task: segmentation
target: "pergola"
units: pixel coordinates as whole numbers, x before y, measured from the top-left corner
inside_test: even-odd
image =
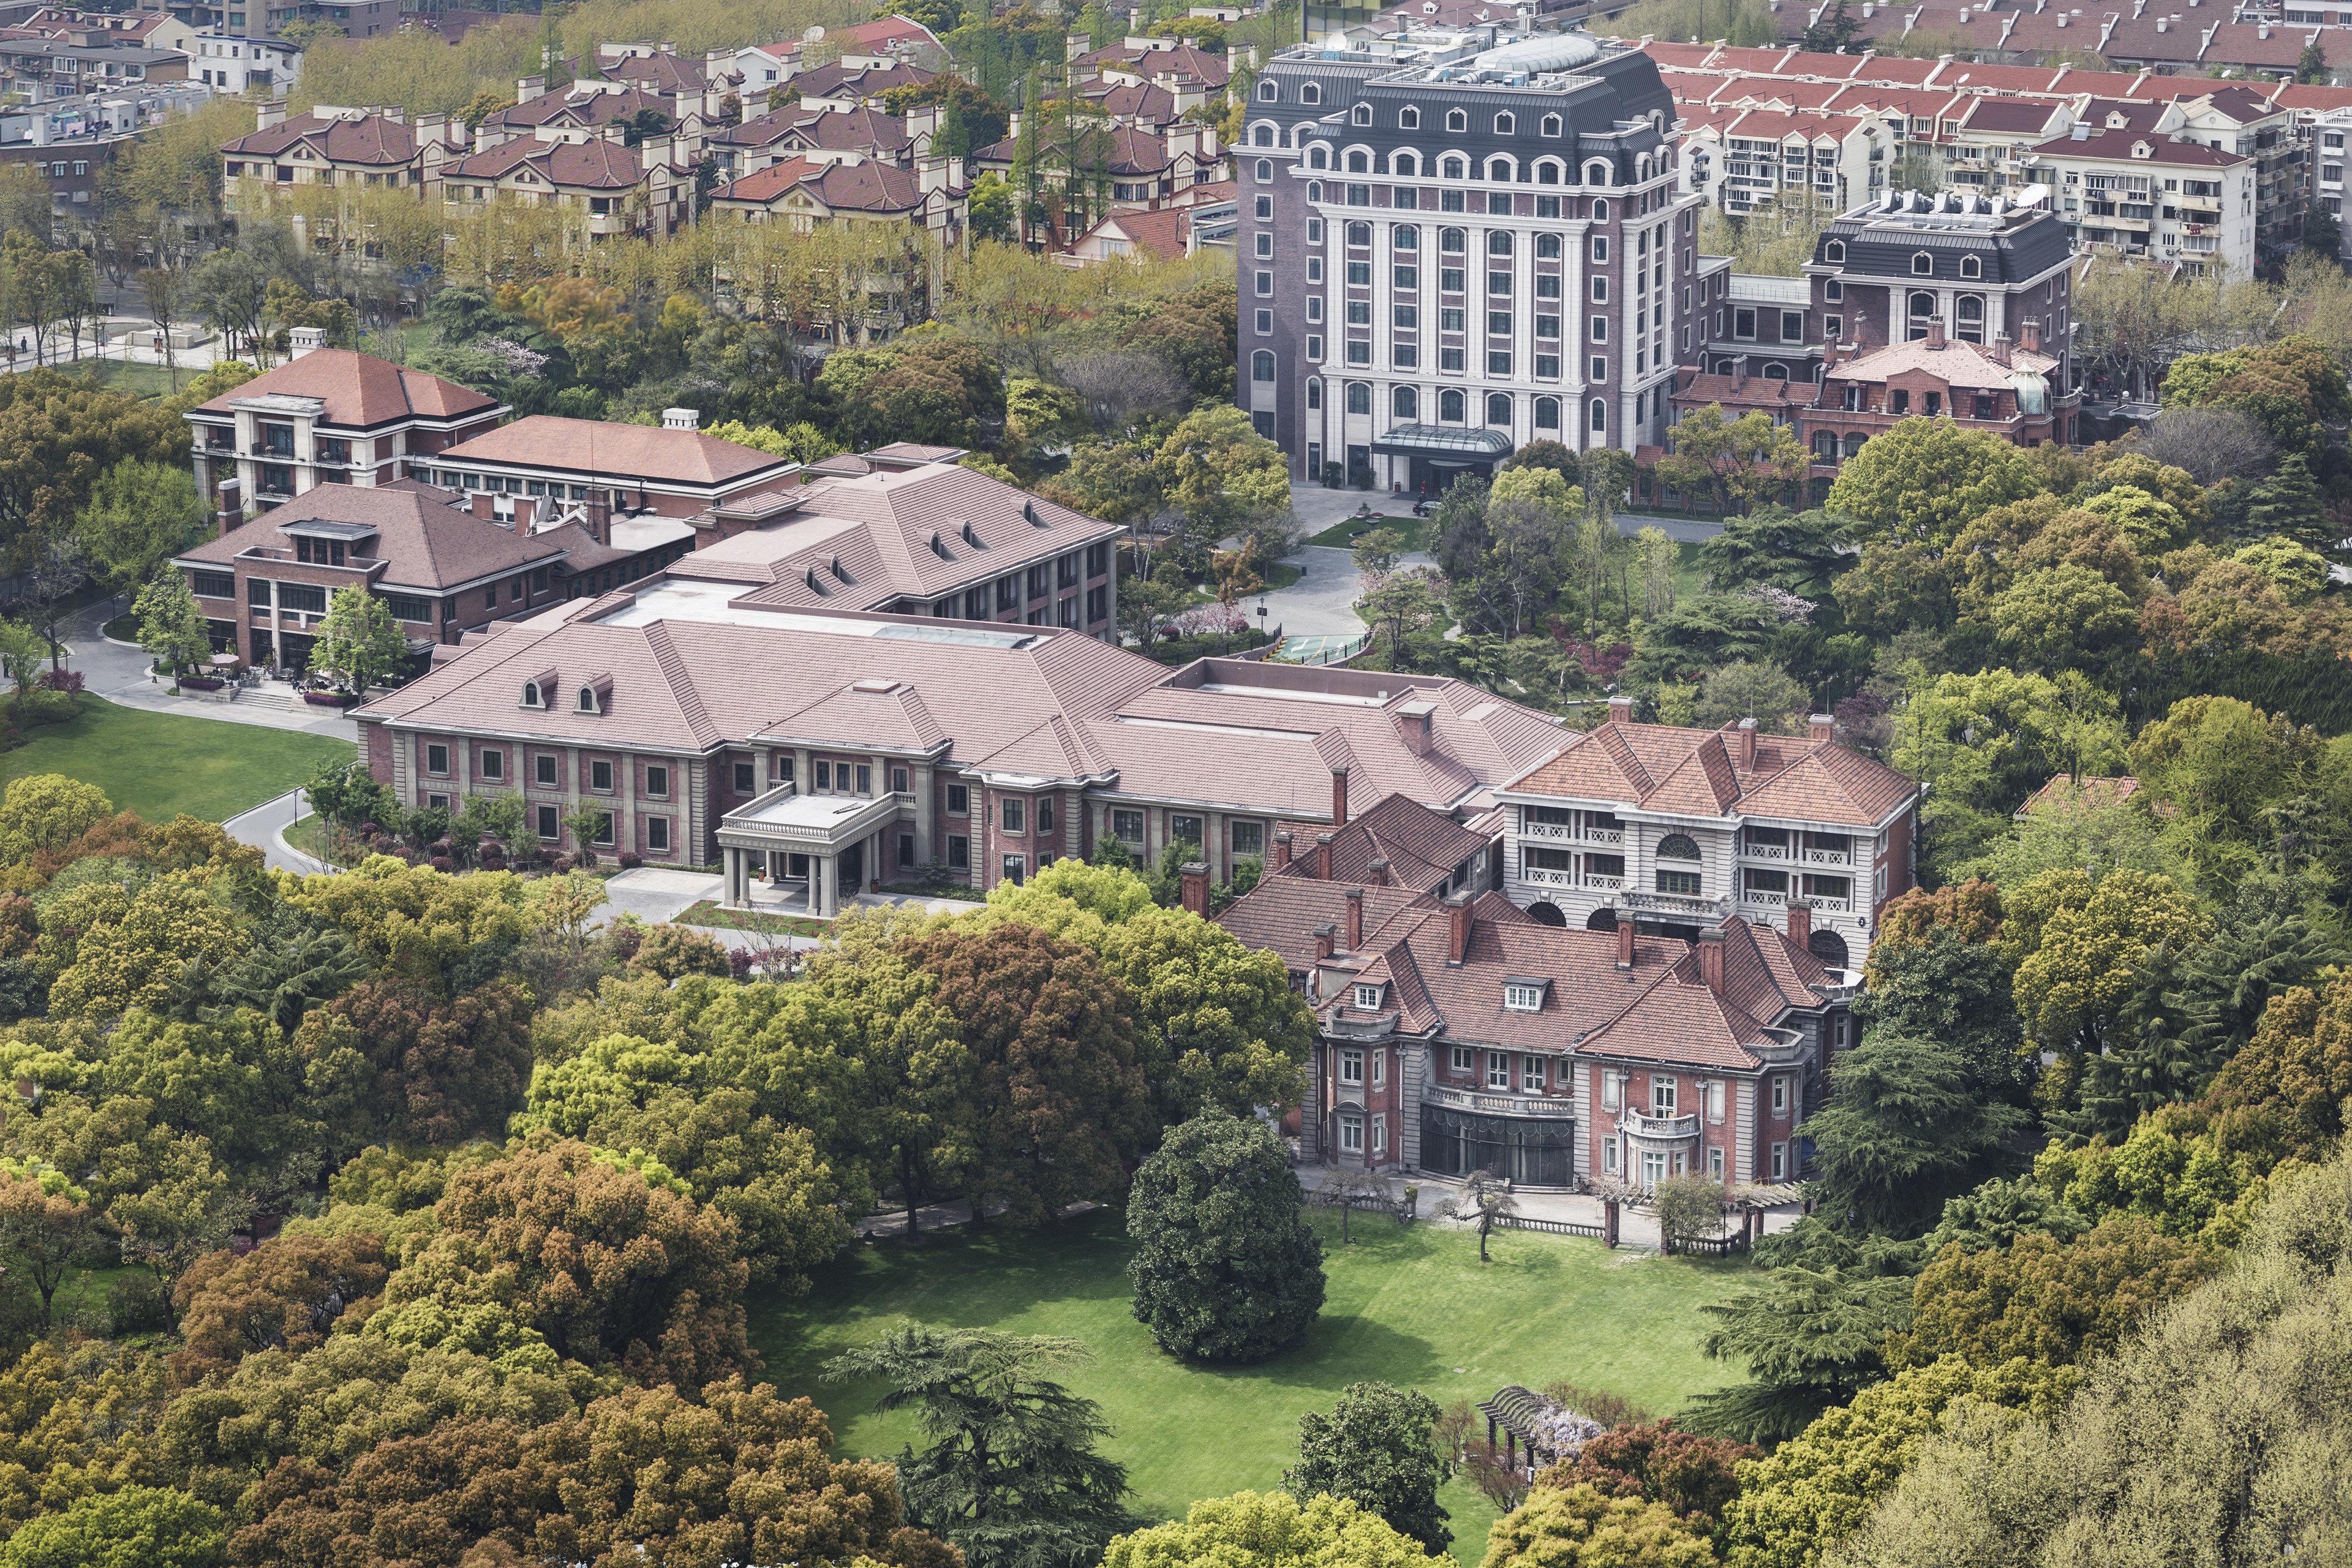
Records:
[[[840,906],[839,863],[844,852],[862,846],[861,869],[869,878],[880,863],[881,836],[899,814],[902,804],[896,795],[800,795],[794,783],[783,783],[724,816],[716,835],[724,858],[723,907],[738,909],[749,906],[753,856],[765,856],[765,871],[772,885],[792,874],[791,858],[805,857],[810,913],[824,919],[838,914]]]

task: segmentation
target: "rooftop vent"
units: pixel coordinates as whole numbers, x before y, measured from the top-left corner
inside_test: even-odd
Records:
[[[902,682],[893,678],[866,678],[853,682],[852,690],[867,694],[887,694],[899,689]]]
[[[972,524],[967,521],[961,525],[961,535],[965,543],[975,550],[985,549],[985,544],[979,537]]]
[[[698,409],[679,407],[670,407],[663,410],[663,428],[668,430],[695,431],[698,429],[699,414]]]
[[[1023,515],[1033,526],[1040,528],[1049,528],[1053,525],[1043,518],[1033,500],[1024,500],[1022,510]]]

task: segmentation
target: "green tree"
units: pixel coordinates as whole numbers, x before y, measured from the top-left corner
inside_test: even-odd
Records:
[[[134,1485],[117,1491],[80,1498],[61,1511],[29,1521],[0,1548],[0,1568],[214,1568],[224,1560],[226,1528],[220,1510],[182,1491]]]
[[[406,638],[383,599],[361,586],[338,588],[321,622],[311,663],[348,683],[363,698],[368,687],[404,669],[410,657]]]
[[[881,1378],[889,1387],[877,1407],[887,1412],[911,1408],[927,1447],[903,1450],[897,1463],[908,1518],[958,1547],[973,1568],[1085,1568],[1099,1560],[1110,1541],[1137,1523],[1124,1507],[1125,1468],[1094,1451],[1108,1430],[1094,1403],[1074,1395],[1050,1374],[1086,1365],[1089,1354],[1076,1340],[1020,1337],[985,1330],[932,1331],[918,1327],[898,1330],[877,1343],[834,1358],[825,1369],[832,1379]]]
[[[140,621],[140,645],[175,678],[188,667],[201,664],[211,652],[209,627],[183,574],[174,570],[159,574],[140,590],[133,610]]]
[[[1882,917],[1880,939],[1872,945],[1865,986],[1855,1005],[1855,1017],[1864,1028],[1894,1037],[1936,1040],[1949,1046],[1962,1063],[1973,1091],[2013,1100],[2023,1089],[2029,1064],[2021,1055],[2022,1035],[2011,993],[2011,963],[1993,941],[1998,926],[1973,934],[1948,921],[1927,925],[1915,939],[1892,940],[1890,921]]]
[[[1587,1440],[1574,1457],[1537,1473],[1536,1488],[1562,1489],[1587,1484],[1605,1496],[1635,1498],[1664,1505],[1673,1515],[1710,1534],[1716,1530],[1721,1512],[1741,1491],[1735,1467],[1757,1455],[1751,1447],[1677,1429],[1674,1419],[1616,1426]]]
[[[1192,1502],[1186,1520],[1159,1524],[1113,1540],[1104,1556],[1102,1568],[1193,1568],[1211,1562],[1234,1568],[1284,1568],[1311,1563],[1329,1568],[1424,1568],[1440,1562],[1374,1514],[1341,1499],[1321,1494],[1302,1504],[1284,1492],[1245,1492]]]
[[[1907,419],[1865,443],[1859,456],[1843,464],[1825,502],[1829,510],[1847,515],[1895,540],[1916,540],[1937,551],[1948,547],[1968,522],[1998,506],[2032,497],[2041,488],[2024,452],[1990,434],[1963,430],[1948,419]]]
[[[1172,1128],[1137,1173],[1128,1203],[1128,1230],[1137,1247],[1127,1268],[1134,1290],[1133,1310],[1163,1349],[1190,1359],[1237,1363],[1258,1361],[1297,1343],[1315,1321],[1325,1297],[1320,1243],[1303,1215],[1301,1188],[1280,1143],[1263,1123],[1217,1110]]]
[[[1192,530],[1214,541],[1287,513],[1290,506],[1288,462],[1277,447],[1256,433],[1246,411],[1226,403],[1185,415],[1161,443],[1155,460],[1166,501],[1185,514]]]
[[[1688,412],[1672,427],[1671,451],[1655,464],[1660,480],[1684,495],[1707,498],[1717,511],[1749,511],[1759,501],[1785,493],[1806,472],[1807,456],[1791,426],[1776,423],[1769,414],[1758,410],[1732,418],[1717,405]]]
[[[1650,1199],[1665,1250],[1674,1251],[1688,1241],[1720,1237],[1725,1226],[1722,1184],[1699,1174],[1670,1177],[1658,1184]]]
[[[2097,1056],[2117,1038],[2116,1029],[2132,996],[2136,977],[2160,946],[2176,953],[2202,931],[2193,902],[2168,878],[2120,868],[2094,884],[2085,873],[2071,870],[2048,873],[2017,890],[2010,901],[2010,926],[2003,940],[2021,954],[2013,983],[2021,1019],[2029,1036],[2046,1048]]]
[[[1447,1511],[1437,1500],[1438,1489],[1453,1475],[1453,1462],[1433,1436],[1440,1408],[1424,1394],[1380,1382],[1360,1382],[1343,1388],[1330,1414],[1310,1411],[1300,1418],[1300,1458],[1284,1475],[1284,1489],[1296,1496],[1328,1495],[1353,1502],[1436,1554],[1444,1554],[1452,1540]]]
[[[9,782],[0,795],[0,863],[18,864],[40,855],[58,856],[94,826],[114,815],[113,805],[97,786],[60,773],[29,774]]]
[[[30,1282],[39,1294],[43,1326],[51,1323],[54,1296],[68,1269],[88,1261],[97,1247],[98,1214],[89,1205],[89,1194],[56,1171],[17,1162],[11,1167],[0,1167],[0,1257],[6,1257],[11,1272]]]
[[[2000,1172],[2014,1138],[2030,1125],[2025,1114],[2011,1105],[1984,1101],[1959,1051],[1946,1042],[1875,1031],[1832,1064],[1829,1101],[1804,1122],[1800,1134],[1812,1140],[1820,1174],[1815,1184],[1817,1205],[1835,1222],[1859,1231],[1917,1235],[1935,1220],[1946,1199]]]
[[[90,561],[119,595],[134,592],[172,556],[203,536],[208,519],[186,466],[158,463],[134,458],[117,462],[100,478],[75,524]]]
[[[1884,1345],[1888,1334],[1905,1326],[1909,1315],[1911,1282],[1906,1276],[1791,1263],[1772,1268],[1762,1285],[1706,1310],[1721,1321],[1702,1342],[1708,1356],[1746,1363],[1750,1381],[1697,1398],[1684,1419],[1694,1430],[1750,1442],[1778,1442],[1803,1429],[1823,1411],[1850,1399],[1885,1374]]]
[[[1609,1496],[1587,1483],[1564,1489],[1538,1488],[1494,1526],[1481,1568],[1711,1568],[1717,1559],[1710,1542],[1664,1505],[1633,1497]]]
[[[2210,1252],[2160,1233],[2138,1216],[2116,1215],[2069,1240],[2043,1232],[2021,1233],[2006,1248],[1948,1252],[1928,1266],[1916,1280],[1911,1328],[1889,1348],[1894,1363],[1923,1365],[1952,1353],[1980,1368],[1996,1368],[2016,1357],[2052,1366],[2076,1363],[2112,1351],[2151,1310],[2190,1288],[2212,1272],[2217,1260]]]
[[[2085,566],[2069,563],[2021,574],[1989,605],[1988,621],[1999,643],[2022,665],[2052,674],[2069,669],[2099,671],[2131,648],[2139,626],[2136,606],[2113,583]]]
[[[1694,721],[1701,727],[1717,728],[1744,718],[1755,718],[1759,732],[1767,734],[1792,734],[1796,715],[1810,710],[1805,688],[1776,664],[1738,659],[1706,674],[1693,710]]]
[[[2338,530],[2330,522],[2326,509],[2303,453],[2292,452],[2283,458],[2273,474],[2255,487],[2244,526],[2247,533],[2284,537],[2326,554],[2336,551]]]
[[[1723,530],[1699,545],[1697,562],[1713,586],[1721,591],[1768,584],[1814,600],[1829,598],[1834,578],[1850,566],[1854,521],[1827,510],[1792,512],[1784,508],[1766,506],[1743,516],[1727,519]]]

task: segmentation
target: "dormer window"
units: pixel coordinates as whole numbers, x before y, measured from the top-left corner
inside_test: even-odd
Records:
[[[966,521],[961,526],[961,536],[967,546],[976,550],[984,549],[985,545],[980,538],[971,523]]]
[[[1399,129],[1409,130],[1415,130],[1419,128],[1420,115],[1417,108],[1406,107],[1400,110],[1398,119]]]
[[[1367,126],[1372,123],[1372,111],[1370,103],[1360,102],[1351,107],[1350,113],[1351,123],[1361,126]]]
[[[1933,275],[1934,268],[1932,255],[1923,251],[1915,254],[1911,260],[1911,271],[1914,276],[1927,277]]]
[[[1445,128],[1448,132],[1467,132],[1467,112],[1459,109],[1448,110],[1446,118]]]
[[[1507,112],[1496,114],[1493,125],[1494,132],[1498,135],[1507,135],[1513,134],[1515,131],[1515,116]]]
[[[943,561],[951,561],[953,557],[937,532],[933,532],[929,539],[929,548],[938,558]]]
[[[601,707],[597,693],[592,686],[583,686],[578,689],[576,700],[576,711],[593,714],[601,712]]]
[[[542,686],[537,681],[525,682],[522,694],[522,706],[530,709],[541,709],[546,706]]]
[[[1823,249],[1823,259],[1826,264],[1843,264],[1846,258],[1846,247],[1843,240],[1832,239],[1825,243]]]
[[[1353,1005],[1357,1010],[1370,1012],[1378,1011],[1381,1005],[1383,987],[1377,984],[1358,984],[1353,988]]]
[[[1320,91],[1319,85],[1313,82],[1301,83],[1299,89],[1299,102],[1306,104],[1318,104],[1320,100]]]
[[[1509,982],[1504,985],[1504,1005],[1507,1011],[1532,1013],[1541,1010],[1545,988],[1538,984],[1528,982]]]
[[[1982,262],[1979,257],[1973,255],[1962,257],[1959,266],[1960,276],[1964,279],[1979,279],[1982,274]]]

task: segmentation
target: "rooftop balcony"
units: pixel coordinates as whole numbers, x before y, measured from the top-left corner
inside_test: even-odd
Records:
[[[1696,1113],[1664,1117],[1645,1114],[1629,1110],[1621,1115],[1621,1129],[1636,1139],[1666,1142],[1696,1139],[1699,1130],[1699,1119]]]
[[[1425,1103],[1487,1114],[1550,1119],[1573,1119],[1574,1100],[1569,1096],[1525,1095],[1473,1090],[1433,1085],[1423,1090]]]

